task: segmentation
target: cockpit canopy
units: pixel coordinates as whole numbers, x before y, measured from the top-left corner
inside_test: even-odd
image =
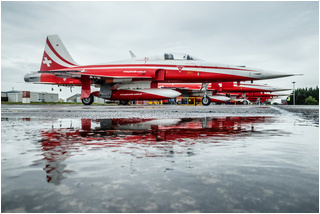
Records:
[[[164,53],[164,60],[199,60],[199,59],[188,54],[184,53]]]
[[[141,58],[133,58],[134,61],[145,61],[147,58],[147,61],[182,61],[186,60],[187,61],[202,61],[202,60],[198,58],[185,53],[172,53],[166,52],[168,53],[160,54],[159,54],[152,56]]]

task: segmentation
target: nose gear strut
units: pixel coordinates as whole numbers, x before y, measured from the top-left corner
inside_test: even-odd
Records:
[[[207,94],[207,91],[208,83],[202,83],[202,85],[200,89],[200,91],[204,91],[204,94],[202,100],[202,104],[206,106],[210,104],[211,103],[211,99],[210,98]]]

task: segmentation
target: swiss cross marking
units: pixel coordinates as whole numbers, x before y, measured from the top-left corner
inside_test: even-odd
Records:
[[[46,64],[48,68],[49,66],[50,68],[50,63],[52,63],[52,61],[47,59],[47,57],[44,57],[43,65],[44,64]]]
[[[183,65],[179,65],[177,66],[179,71],[180,73],[184,67]]]

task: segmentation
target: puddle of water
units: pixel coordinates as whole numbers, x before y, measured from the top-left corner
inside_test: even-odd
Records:
[[[310,126],[296,126],[290,118],[281,116],[269,116],[267,117],[217,117],[162,119],[146,118],[102,119],[80,119],[2,118],[2,212],[188,212],[318,212],[318,168],[318,127]]]

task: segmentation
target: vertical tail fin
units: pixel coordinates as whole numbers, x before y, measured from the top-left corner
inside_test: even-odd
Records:
[[[46,41],[45,48],[41,63],[40,71],[47,71],[61,69],[73,67],[78,65],[73,59],[69,53],[60,39],[58,35],[49,35]]]

